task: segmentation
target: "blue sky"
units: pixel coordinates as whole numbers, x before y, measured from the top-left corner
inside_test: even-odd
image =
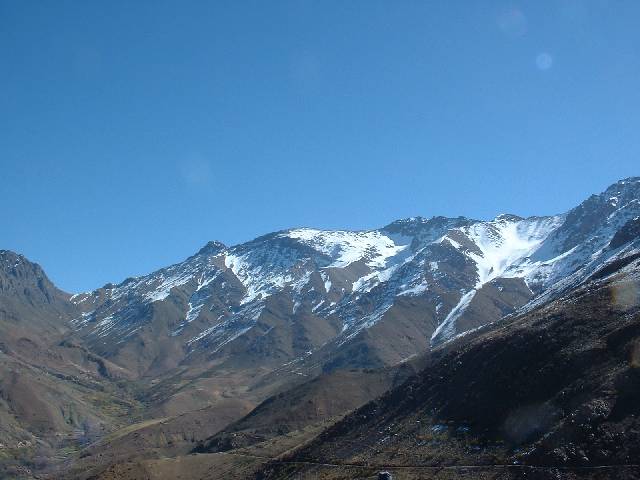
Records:
[[[212,238],[232,245],[274,230],[295,226],[360,229],[378,227],[400,217],[441,215],[491,218],[505,210],[522,215],[560,213],[623,176],[639,175],[640,77],[640,1],[541,1],[244,1],[0,1],[0,216],[0,247],[15,250],[42,264],[53,280],[67,291],[86,290],[182,260]]]

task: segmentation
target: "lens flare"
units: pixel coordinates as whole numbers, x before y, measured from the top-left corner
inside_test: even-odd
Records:
[[[618,309],[626,311],[640,304],[640,288],[637,282],[633,281],[624,281],[622,282],[615,283],[610,286],[611,292],[612,304]]]
[[[536,60],[536,65],[538,69],[544,71],[550,69],[553,65],[553,57],[548,53],[544,52],[537,55]]]
[[[637,339],[632,346],[632,348],[630,354],[630,366],[633,368],[640,368],[640,339]]]
[[[497,22],[499,28],[504,34],[510,37],[520,37],[526,34],[527,30],[527,20],[523,12],[516,8],[510,8],[503,11],[498,15]]]

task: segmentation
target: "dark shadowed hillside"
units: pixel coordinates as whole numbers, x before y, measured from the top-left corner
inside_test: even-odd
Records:
[[[561,299],[470,339],[461,339],[446,347],[434,363],[405,384],[361,408],[285,458],[289,462],[368,465],[397,472],[399,478],[446,478],[456,472],[465,472],[464,465],[486,466],[475,470],[477,477],[466,469],[467,478],[639,478],[640,445],[640,262],[634,259],[617,273],[584,286]],[[356,478],[353,468],[310,466],[274,463],[255,478]]]

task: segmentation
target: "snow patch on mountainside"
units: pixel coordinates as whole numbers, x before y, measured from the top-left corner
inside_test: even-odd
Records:
[[[397,255],[403,250],[407,248],[408,244],[398,246],[392,239],[378,231],[349,232],[345,231],[326,231],[304,228],[290,231],[283,235],[299,240],[302,243],[309,246],[331,258],[332,262],[328,267],[337,268],[344,268],[355,262],[362,260],[371,268],[380,268],[385,266],[388,259]]]
[[[241,304],[247,304],[257,299],[263,298],[274,292],[282,289],[288,283],[292,282],[294,278],[290,273],[270,270],[267,265],[258,264],[251,262],[249,255],[241,255],[227,254],[224,259],[226,268],[231,269],[234,274],[241,282],[247,290]]]
[[[476,288],[464,294],[461,298],[456,306],[451,310],[447,316],[438,326],[432,335],[431,340],[432,342],[437,339],[448,339],[452,337],[456,334],[456,322],[468,307],[473,299],[477,291]]]
[[[476,290],[488,282],[505,274],[509,268],[512,268],[535,251],[553,230],[559,226],[561,217],[553,217],[549,219],[539,219],[515,221],[500,218],[492,222],[476,224],[462,230],[482,253],[469,252],[468,256],[476,262],[478,273],[478,281],[476,285]]]
[[[184,285],[185,284],[192,280],[193,276],[191,272],[179,272],[176,274],[165,278],[162,274],[158,280],[160,285],[155,286],[154,288],[142,297],[149,302],[154,302],[161,301],[167,298],[173,288]]]

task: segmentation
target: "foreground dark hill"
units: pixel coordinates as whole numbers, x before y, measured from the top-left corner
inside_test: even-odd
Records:
[[[420,374],[403,385],[361,408],[321,434],[310,443],[281,460],[317,464],[370,465],[374,469],[274,463],[256,476],[261,479],[294,478],[366,478],[366,472],[387,468],[398,473],[399,478],[535,478],[638,478],[640,451],[640,260],[636,253],[594,274],[594,280],[561,299],[468,339],[461,339],[434,353],[433,363]],[[474,469],[452,468],[458,465],[480,466]]]

